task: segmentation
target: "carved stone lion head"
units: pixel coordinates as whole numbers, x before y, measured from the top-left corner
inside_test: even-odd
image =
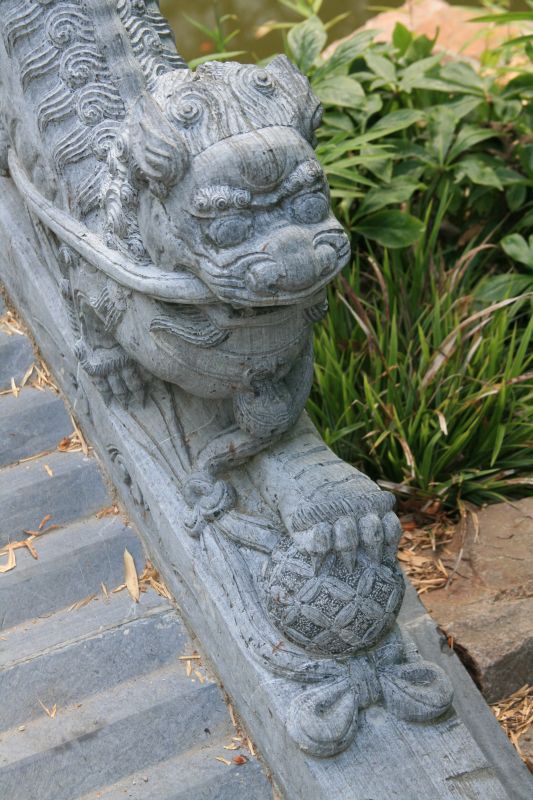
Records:
[[[188,270],[202,280],[216,298],[235,306],[289,305],[310,300],[343,267],[349,256],[349,241],[331,211],[327,181],[313,150],[314,132],[321,120],[321,108],[305,77],[282,55],[263,68],[232,63],[207,63],[195,71],[177,70],[160,76],[153,91],[133,108],[110,156],[110,176],[105,193],[110,246],[125,248],[139,260],[149,260],[165,271]]]

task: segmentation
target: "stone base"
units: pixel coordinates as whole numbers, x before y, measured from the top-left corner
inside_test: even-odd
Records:
[[[45,357],[85,431],[116,486],[122,500],[144,538],[152,560],[156,563],[188,622],[197,635],[216,672],[288,800],[364,800],[393,797],[403,800],[454,800],[458,798],[486,800],[525,800],[533,795],[533,782],[461,665],[436,634],[434,625],[412,594],[402,610],[403,626],[412,635],[424,656],[441,664],[451,678],[455,691],[454,710],[433,724],[418,724],[399,721],[379,705],[361,713],[355,743],[335,758],[319,759],[305,754],[287,732],[287,710],[296,686],[271,674],[253,657],[235,622],[245,611],[246,598],[228,603],[228,594],[207,568],[197,542],[185,533],[183,521],[184,508],[171,477],[127,431],[122,410],[114,403],[108,408],[74,359],[72,337],[55,281],[53,264],[46,264],[46,252],[38,226],[28,216],[8,178],[0,181],[3,205],[0,224],[4,246],[0,259],[0,277],[34,334]],[[131,473],[125,481],[124,462]]]
[[[449,547],[451,563],[458,562],[457,570],[449,587],[428,593],[424,598],[425,606],[444,631],[453,638],[454,644],[465,657],[465,661],[478,685],[489,702],[494,702],[533,682],[533,554],[530,546],[533,533],[533,498],[529,498],[519,501],[492,505],[478,513],[478,531],[471,525],[464,536],[459,529]]]

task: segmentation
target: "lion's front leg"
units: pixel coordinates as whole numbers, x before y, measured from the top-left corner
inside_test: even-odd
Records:
[[[390,565],[394,563],[401,530],[397,516],[393,513],[394,499],[390,493],[381,491],[375,483],[359,471],[342,461],[325,445],[308,419],[304,416],[291,436],[255,458],[251,468],[254,480],[261,486],[267,500],[276,507],[296,547],[301,553],[310,555],[318,567],[328,553],[336,553],[348,571],[354,571],[357,561],[362,559],[374,564]]]
[[[72,267],[69,278],[74,279],[76,290],[72,292],[71,281],[67,281],[72,309],[72,321],[76,339],[75,352],[81,366],[94,382],[107,404],[115,397],[121,405],[127,407],[131,402],[144,404],[144,384],[139,371],[139,366],[125,351],[115,338],[115,331],[125,311],[127,297],[124,289],[111,280],[102,280],[101,276],[91,276],[82,265],[77,268],[77,275]]]

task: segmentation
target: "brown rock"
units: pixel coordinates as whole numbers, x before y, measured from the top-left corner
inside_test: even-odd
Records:
[[[510,694],[525,684],[533,684],[533,497],[524,500],[493,505],[485,508],[472,520],[465,530],[458,528],[451,546],[452,556],[446,563],[456,564],[456,570],[448,587],[431,592],[421,597],[428,610],[450,638],[488,700],[494,702]]]

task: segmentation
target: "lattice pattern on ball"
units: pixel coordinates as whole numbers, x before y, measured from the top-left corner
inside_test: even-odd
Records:
[[[290,539],[284,538],[274,551],[265,575],[268,609],[275,623],[289,639],[312,652],[333,655],[351,654],[374,645],[394,623],[403,598],[404,586],[402,575],[394,563],[373,564],[363,556],[352,573],[348,572],[336,554],[330,553],[316,575],[312,560],[308,555],[300,553]]]

